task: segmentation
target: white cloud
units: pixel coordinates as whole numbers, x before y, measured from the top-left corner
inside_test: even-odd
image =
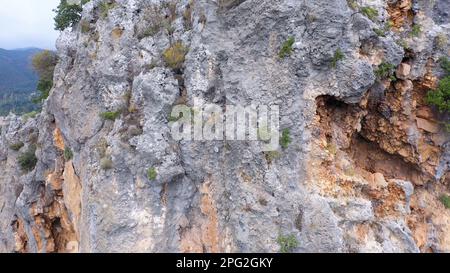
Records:
[[[53,20],[54,14],[52,10],[59,4],[59,0],[0,0],[0,48],[12,49],[16,48],[35,47],[50,49],[54,49],[55,41],[59,33],[54,30],[54,24]]]

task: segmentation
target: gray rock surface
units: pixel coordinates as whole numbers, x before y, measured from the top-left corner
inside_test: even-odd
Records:
[[[192,9],[192,27],[186,27],[183,18],[189,0],[177,0],[176,16],[171,24],[172,38],[163,26],[153,35],[138,37],[138,30],[148,27],[145,15],[150,4],[159,7],[161,1],[119,0],[104,19],[98,12],[99,0],[93,0],[84,6],[83,20],[90,23],[89,32],[82,32],[80,26],[62,32],[57,42],[59,61],[55,71],[55,84],[40,116],[26,121],[13,115],[0,119],[0,252],[20,251],[43,252],[42,241],[49,245],[49,236],[37,236],[32,229],[36,227],[35,204],[42,202],[41,191],[51,191],[45,197],[57,200],[58,193],[49,190],[49,174],[60,167],[62,151],[55,146],[55,129],[60,130],[64,145],[72,150],[74,171],[81,184],[80,192],[65,191],[64,195],[79,200],[81,208],[79,216],[65,205],[76,234],[75,239],[64,233],[64,243],[75,241],[79,252],[277,252],[279,235],[294,235],[298,241],[297,252],[421,252],[407,223],[414,187],[409,181],[396,181],[407,197],[407,204],[400,203],[398,214],[380,218],[376,211],[377,201],[365,196],[327,196],[318,190],[321,186],[310,174],[314,137],[312,123],[316,116],[316,98],[323,95],[332,96],[346,104],[359,104],[377,81],[374,71],[381,61],[363,54],[364,47],[368,46],[397,67],[403,60],[406,51],[396,42],[402,34],[388,31],[386,37],[378,37],[372,29],[381,28],[388,19],[387,0],[357,1],[361,6],[371,6],[379,11],[379,20],[375,22],[349,7],[347,1],[249,0],[243,1],[195,0]],[[256,143],[248,141],[175,141],[170,134],[169,117],[172,109],[181,99],[192,107],[195,99],[223,105],[280,105],[280,128],[289,128],[292,142],[273,162],[268,162]],[[437,0],[433,7],[425,5],[430,1],[417,1],[418,9],[426,11],[422,17],[424,33],[409,44],[416,52],[410,76],[413,81],[424,76],[426,61],[443,53],[431,45],[438,32],[449,36],[448,15],[443,12],[446,2]],[[164,65],[162,54],[172,41],[181,41],[189,50],[180,75]],[[25,173],[17,166],[17,156],[34,143],[38,162],[33,172]],[[281,60],[278,55],[281,45],[290,37],[296,38],[292,54]],[[112,121],[102,119],[99,113],[121,111],[120,117]],[[450,241],[439,238],[436,249],[450,251]],[[337,49],[345,55],[333,69],[330,65]],[[8,145],[19,140],[26,144],[20,151],[12,151]],[[147,171],[154,167],[158,178],[149,181]],[[438,176],[445,177],[449,165],[441,164]],[[23,222],[25,236],[11,225]],[[16,245],[26,237],[26,247]],[[101,166],[108,161],[111,168]],[[363,187],[364,181],[354,187]]]

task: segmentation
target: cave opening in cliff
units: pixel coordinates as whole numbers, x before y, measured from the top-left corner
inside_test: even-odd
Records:
[[[342,158],[348,158],[352,163],[352,173],[359,170],[363,173],[382,173],[386,178],[393,179],[400,179],[410,181],[416,184],[421,184],[425,181],[429,181],[431,178],[425,175],[412,163],[408,162],[400,155],[389,153],[383,149],[377,141],[372,141],[366,137],[368,128],[365,126],[378,126],[371,123],[376,122],[376,119],[365,119],[373,115],[379,115],[376,107],[358,104],[348,104],[332,96],[321,96],[316,99],[317,107],[317,114],[319,118],[319,128],[326,141],[327,145],[326,149],[331,150],[333,154],[344,153],[346,156],[339,156],[334,160],[342,160]]]
[[[422,173],[412,164],[405,161],[401,156],[388,153],[379,147],[377,143],[374,143],[366,139],[358,133],[353,136],[348,152],[357,167],[372,173],[382,173],[387,179],[399,179],[413,182],[415,184],[421,184],[421,181],[424,179]]]

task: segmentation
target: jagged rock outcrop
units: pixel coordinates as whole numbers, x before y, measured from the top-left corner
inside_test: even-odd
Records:
[[[280,236],[293,235],[298,242],[297,252],[450,252],[450,212],[438,199],[449,192],[450,143],[448,134],[439,122],[447,117],[425,103],[424,95],[444,73],[437,64],[438,57],[450,54],[448,14],[442,12],[449,3],[445,1],[392,1],[372,0],[348,1],[248,0],[244,1],[204,0],[178,1],[108,0],[107,10],[99,7],[101,0],[93,0],[85,5],[79,26],[63,32],[57,42],[59,62],[55,70],[53,90],[37,118],[27,120],[13,115],[0,119],[0,252],[278,252]],[[178,104],[193,106],[197,99],[220,105],[280,105],[280,129],[289,129],[292,141],[287,148],[271,154],[263,153],[258,143],[250,141],[175,141],[171,135],[170,118],[173,107]],[[187,51],[182,67],[167,67],[163,54],[177,42]],[[20,169],[18,156],[34,148],[38,164],[30,171]],[[290,56],[279,58],[280,49],[289,36],[295,39]],[[385,77],[376,71],[387,62],[398,69]],[[376,18],[369,18],[360,8],[370,7],[378,12]],[[413,24],[421,26],[421,32],[411,35]],[[156,173],[153,180],[148,175],[150,169]],[[107,112],[114,118],[101,118]]]

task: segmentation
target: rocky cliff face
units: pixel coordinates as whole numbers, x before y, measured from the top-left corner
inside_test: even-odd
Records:
[[[443,74],[437,58],[450,54],[448,1],[391,0],[328,1],[270,0],[199,0],[161,1],[128,0],[104,1],[94,0],[85,5],[79,26],[63,32],[57,42],[59,61],[54,76],[55,84],[41,114],[32,120],[11,115],[0,120],[0,252],[279,252],[282,239],[298,242],[289,250],[297,252],[450,252],[450,212],[438,199],[449,192],[450,141],[441,121],[448,118],[425,103],[424,96]],[[221,105],[280,105],[280,129],[289,129],[292,142],[277,152],[263,153],[257,143],[250,141],[174,141],[170,131],[170,112],[177,103],[192,106],[197,99]],[[183,65],[169,67],[163,56],[175,43],[187,52]],[[36,166],[26,170],[17,163],[27,153],[36,156]],[[281,59],[279,50],[290,37],[294,38],[291,53]]]

